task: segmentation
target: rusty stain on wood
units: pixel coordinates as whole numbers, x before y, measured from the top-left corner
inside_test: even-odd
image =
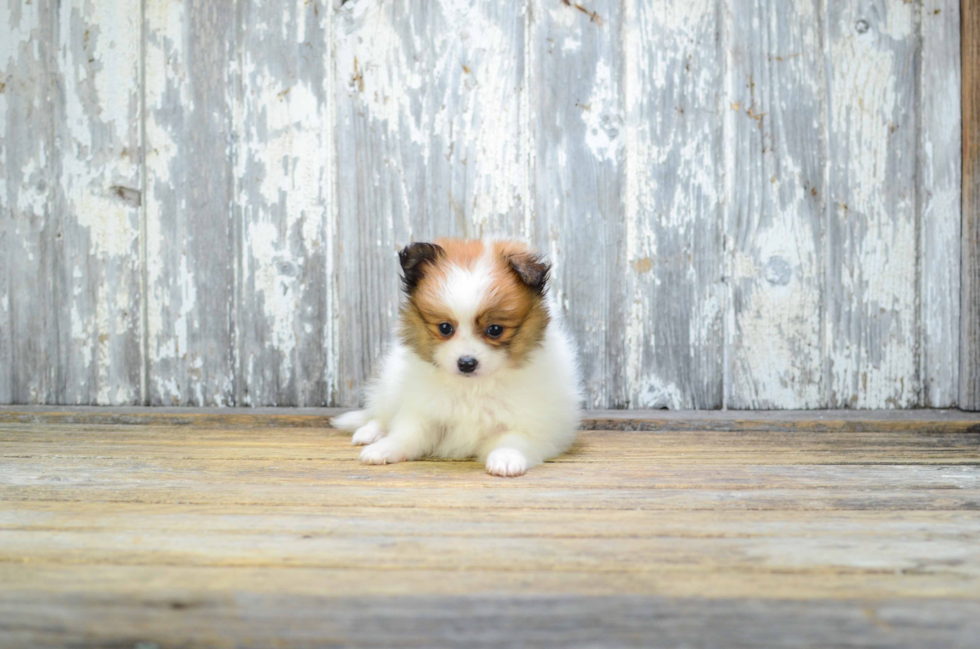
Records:
[[[561,0],[563,5],[576,9],[582,13],[586,14],[590,18],[590,22],[596,22],[597,25],[601,27],[602,23],[601,18],[596,11],[591,11],[582,5],[578,3],[573,4],[570,0]]]

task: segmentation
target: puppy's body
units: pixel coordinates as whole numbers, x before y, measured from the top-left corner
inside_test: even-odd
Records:
[[[402,310],[400,336],[384,359],[378,378],[368,387],[366,408],[335,419],[334,426],[355,431],[353,444],[369,444],[360,454],[363,462],[376,464],[397,462],[427,456],[446,458],[478,457],[493,475],[520,475],[531,467],[566,450],[573,443],[579,422],[580,393],[573,347],[556,318],[556,310],[545,295],[548,267],[522,245],[513,243],[445,240],[430,244],[412,244],[401,253],[408,299]]]

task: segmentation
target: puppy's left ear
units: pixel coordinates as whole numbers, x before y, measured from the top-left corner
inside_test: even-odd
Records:
[[[403,273],[403,288],[407,294],[411,294],[423,277],[425,266],[435,261],[444,254],[444,249],[436,244],[417,242],[408,245],[399,252],[399,258]]]
[[[543,261],[540,256],[530,253],[519,253],[510,256],[508,260],[511,268],[525,285],[538,295],[543,295],[546,290],[551,266]]]

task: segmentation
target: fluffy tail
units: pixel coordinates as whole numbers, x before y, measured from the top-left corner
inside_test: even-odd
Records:
[[[331,421],[331,426],[337,429],[353,432],[367,423],[370,418],[366,410],[354,410],[332,418]]]

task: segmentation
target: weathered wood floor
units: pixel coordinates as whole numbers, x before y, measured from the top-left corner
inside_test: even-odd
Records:
[[[516,480],[491,478],[474,462],[421,462],[379,467],[360,466],[345,434],[322,427],[319,415],[182,414],[171,411],[53,411],[0,408],[0,646],[492,646],[912,646],[980,647],[980,417],[961,413],[748,415],[744,414],[596,415],[593,427],[658,429],[585,431],[575,451]]]

